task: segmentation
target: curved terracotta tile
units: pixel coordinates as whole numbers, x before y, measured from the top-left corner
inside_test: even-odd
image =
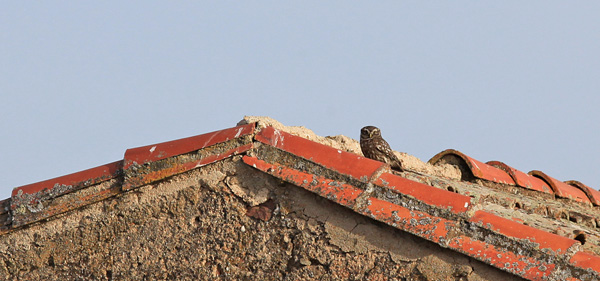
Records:
[[[539,191],[552,194],[554,193],[547,183],[542,180],[538,178],[525,173],[513,168],[505,163],[498,161],[488,161],[486,164],[496,167],[503,170],[509,174],[516,184],[518,186],[533,190]]]
[[[539,178],[543,180],[548,183],[558,197],[569,198],[576,201],[582,202],[591,203],[590,199],[587,196],[582,190],[576,187],[560,181],[554,178],[549,176],[541,171],[533,170],[528,173],[528,174]]]
[[[591,202],[595,205],[600,205],[600,191],[594,189],[578,181],[574,180],[570,180],[565,182],[565,183],[576,187],[580,189],[587,195]]]
[[[474,159],[470,157],[459,151],[452,149],[448,149],[439,153],[430,159],[427,163],[434,164],[446,157],[450,155],[453,155],[463,159],[469,169],[475,177],[487,180],[494,182],[515,185],[514,181],[508,173],[503,170],[484,163]]]

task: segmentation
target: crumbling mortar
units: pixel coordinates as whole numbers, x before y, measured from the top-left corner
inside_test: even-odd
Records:
[[[579,280],[594,281],[600,280],[598,273],[588,269],[582,269],[574,267],[569,266],[567,267],[557,266],[553,272],[545,279],[551,281],[560,281],[567,280],[572,277],[576,276]]]
[[[372,194],[374,191],[374,186],[372,183],[368,183],[363,193],[359,195],[357,199],[356,198],[355,203],[351,208],[356,211],[359,212],[362,210],[368,210],[369,203],[368,199]]]

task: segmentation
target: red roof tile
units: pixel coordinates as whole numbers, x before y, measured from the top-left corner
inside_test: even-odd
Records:
[[[388,173],[383,173],[375,182],[375,184],[389,188],[402,194],[410,195],[423,202],[445,208],[449,208],[452,212],[457,213],[466,212],[471,205],[471,197],[437,188],[409,180],[405,178]]]
[[[126,190],[175,175],[246,151],[252,147],[252,143],[242,144],[235,144],[224,151],[222,149],[218,151],[210,151],[205,155],[199,155],[186,159],[186,161],[164,162],[158,167],[146,171],[142,165],[160,161],[168,158],[193,152],[213,146],[222,143],[249,135],[254,133],[255,123],[248,124],[191,137],[152,145],[129,149],[125,153],[124,161],[125,181],[122,188]]]
[[[344,174],[349,175],[364,182],[370,181],[377,171],[383,168],[386,164],[333,148],[329,146],[308,140],[271,127],[265,127],[254,137],[259,141],[299,156]]]
[[[439,243],[447,240],[447,236],[450,231],[457,228],[457,224],[455,221],[433,216],[425,212],[413,210],[382,200],[376,198],[370,197],[367,202],[367,207],[359,212],[395,227],[414,234],[431,241]]]
[[[579,189],[583,191],[587,196],[593,204],[597,206],[600,205],[600,191],[593,189],[590,187],[578,181],[574,180],[564,182]]]
[[[534,170],[529,172],[530,175],[537,177],[543,180],[548,183],[558,197],[567,198],[581,202],[591,203],[590,199],[587,196],[582,190],[574,186],[567,184],[549,176],[542,172],[537,170]]]
[[[244,152],[252,148],[252,144],[246,144],[228,150],[224,152],[214,154],[198,159],[189,159],[189,161],[183,161],[167,163],[159,168],[156,168],[144,173],[139,173],[138,171],[133,175],[127,177],[123,185],[123,189],[126,190],[153,182],[200,167]]]
[[[507,271],[517,274],[524,278],[531,280],[541,280],[551,275],[555,269],[556,265],[539,260],[510,251],[504,248],[465,236],[459,236],[452,239],[449,243],[449,247],[479,260],[490,264]]]
[[[516,184],[517,186],[524,187],[529,189],[552,194],[553,192],[552,190],[546,182],[538,178],[525,173],[513,168],[502,162],[498,161],[488,161],[487,164],[498,168],[503,170],[509,174]]]
[[[18,196],[24,194],[32,194],[46,189],[48,192],[53,193],[57,196],[71,191],[80,186],[85,186],[98,183],[115,177],[121,171],[123,160],[117,161],[74,173],[51,179],[14,188],[12,192],[12,196]],[[51,191],[64,185],[64,188],[59,188],[63,191]]]
[[[311,174],[301,172],[284,166],[271,164],[253,157],[243,156],[243,162],[255,168],[306,189],[338,203],[344,206],[351,207],[356,203],[356,199],[363,193],[363,191],[351,185],[335,181],[322,177]]]
[[[10,206],[12,213],[12,227],[17,227],[34,222],[63,213],[70,210],[81,207],[106,198],[115,194],[112,190],[103,188],[91,194],[86,194],[87,189],[97,185],[105,181],[115,178],[121,174],[122,168],[122,161],[117,161],[108,164],[56,178],[28,185],[15,188],[12,193]],[[68,193],[69,197],[68,202],[62,202],[56,198],[65,197]],[[81,190],[85,191],[71,197],[70,195],[78,192]]]
[[[587,252],[579,251],[570,259],[570,263],[578,267],[586,269],[591,269],[597,272],[600,272],[600,257],[591,253]]]
[[[518,223],[508,219],[483,211],[477,211],[474,216],[470,220],[471,222],[480,223],[486,228],[498,232],[507,236],[519,239],[525,239],[538,244],[540,249],[550,249],[558,253],[566,253],[569,248],[578,242],[575,240],[567,238]]]
[[[124,163],[124,169],[127,169],[136,162],[139,165],[183,154],[197,150],[219,143],[223,142],[246,135],[252,134],[254,130],[254,123],[244,125],[191,137],[150,145],[129,149],[125,152]]]
[[[448,149],[439,153],[430,159],[428,163],[434,164],[441,160],[449,155],[457,156],[463,160],[467,166],[474,176],[478,178],[483,179],[494,182],[514,185],[516,183],[514,181],[505,171],[479,161],[472,158],[466,155],[459,151],[452,149]]]

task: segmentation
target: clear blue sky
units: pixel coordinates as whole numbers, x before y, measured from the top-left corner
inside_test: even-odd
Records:
[[[600,43],[600,2],[528,1],[441,1],[424,3],[420,1],[295,1],[293,5],[286,1],[178,1],[174,2],[120,1],[15,1],[5,2],[0,10],[0,198],[10,197],[11,188],[75,172],[120,159],[128,148],[195,135],[234,126],[244,115],[268,115],[287,125],[303,125],[322,135],[343,134],[357,139],[362,125],[377,125],[393,148],[416,156],[425,161],[444,149],[455,148],[481,161],[500,160],[522,171],[541,170],[560,180],[576,179],[596,189],[600,187],[599,167]]]

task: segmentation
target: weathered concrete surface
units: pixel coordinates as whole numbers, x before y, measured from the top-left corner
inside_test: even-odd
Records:
[[[236,157],[170,178],[156,184],[145,186],[58,217],[0,236],[0,280],[7,280],[315,280],[520,280],[514,276],[434,244],[362,216],[298,187],[282,182],[245,165]],[[264,202],[268,197],[279,203],[270,221],[264,222],[245,215],[248,207]]]

